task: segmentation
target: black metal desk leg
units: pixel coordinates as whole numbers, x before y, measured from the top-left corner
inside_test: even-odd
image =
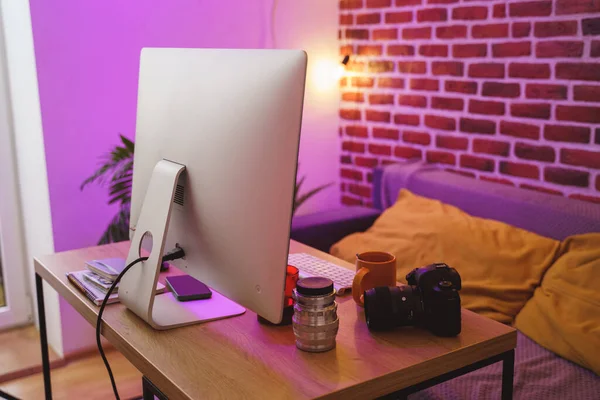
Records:
[[[144,375],[142,379],[143,395],[143,400],[155,400],[156,397],[160,400],[168,400],[166,396],[147,378]]]
[[[35,277],[36,285],[38,316],[40,337],[42,361],[45,395],[46,400],[52,400],[52,395],[49,356],[47,338],[44,301],[43,290],[43,282],[41,277],[36,273]]]
[[[501,396],[502,400],[512,400],[513,396],[513,387],[514,365],[514,350],[510,350],[509,352],[504,353],[503,361],[502,376],[502,394]]]

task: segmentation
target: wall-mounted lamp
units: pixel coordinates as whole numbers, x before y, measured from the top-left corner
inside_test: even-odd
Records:
[[[349,55],[345,55],[341,63],[345,66],[347,65],[350,59],[350,56]]]

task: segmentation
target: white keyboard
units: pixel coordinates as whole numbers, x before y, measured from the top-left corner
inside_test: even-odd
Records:
[[[300,278],[316,276],[328,278],[332,280],[337,294],[342,295],[351,291],[353,280],[356,272],[326,261],[317,257],[304,253],[289,254],[288,259],[289,264],[298,268]]]

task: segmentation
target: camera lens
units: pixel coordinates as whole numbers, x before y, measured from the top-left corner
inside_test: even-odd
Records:
[[[401,326],[414,325],[416,319],[419,318],[423,310],[420,293],[415,287],[406,285],[397,287],[379,287],[365,291],[364,297],[365,313],[368,328],[374,330],[383,330],[390,329]]]

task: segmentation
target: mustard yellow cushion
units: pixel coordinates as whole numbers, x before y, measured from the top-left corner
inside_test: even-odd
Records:
[[[516,318],[515,327],[544,347],[562,356],[591,370],[600,375],[600,233],[571,236],[561,243],[559,257],[549,269],[543,279],[540,287],[536,289],[532,299],[528,301]]]
[[[463,307],[504,323],[512,323],[514,318],[533,294],[547,268],[552,264],[560,242],[497,221],[473,217],[457,208],[438,201],[415,195],[407,190],[402,190],[396,203],[385,211],[366,232],[351,234],[332,246],[330,254],[353,263],[356,253],[371,250],[387,251],[397,256],[397,279],[405,283],[405,276],[411,269],[435,262],[444,262],[457,269],[462,279],[463,286],[460,293]]]

